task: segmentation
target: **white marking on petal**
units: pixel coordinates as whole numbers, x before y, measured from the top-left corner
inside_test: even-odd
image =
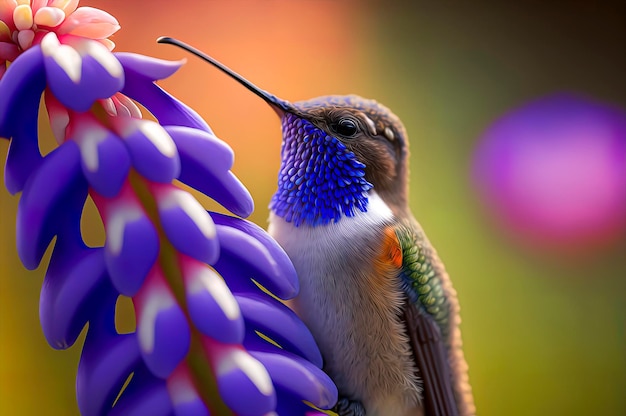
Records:
[[[173,298],[165,289],[159,288],[154,288],[144,297],[145,301],[143,305],[137,330],[139,343],[142,351],[149,354],[153,351],[155,336],[155,326],[157,317],[159,312],[169,309],[175,303]]]
[[[19,4],[13,11],[13,19],[17,30],[22,30],[31,29],[33,25],[33,19],[32,10],[29,4]]]
[[[115,256],[119,255],[122,251],[124,238],[124,232],[127,224],[135,221],[141,218],[143,214],[141,210],[137,206],[125,203],[114,206],[106,225],[106,245],[108,250]]]
[[[90,54],[94,59],[100,63],[105,70],[113,77],[118,78],[123,75],[123,68],[121,64],[117,59],[106,46],[99,42],[95,41],[89,41],[90,49]]]
[[[141,132],[164,156],[170,158],[176,155],[177,149],[175,143],[167,132],[162,126],[155,122],[147,120],[142,120],[142,122],[138,123],[138,127]]]
[[[230,348],[221,358],[218,364],[217,372],[220,376],[226,374],[237,368],[246,374],[246,375],[262,394],[268,396],[274,391],[271,379],[265,367],[257,360],[251,356],[246,351],[236,348]]]
[[[35,24],[42,26],[55,27],[62,23],[65,18],[65,15],[63,11],[57,8],[53,7],[43,7],[36,12],[34,19]]]
[[[60,45],[58,38],[54,32],[50,32],[42,38],[41,45],[42,51],[45,56],[52,56],[56,50]]]
[[[191,277],[189,285],[187,289],[189,294],[195,294],[205,291],[209,293],[213,298],[229,320],[235,320],[241,317],[240,307],[222,277],[208,267],[202,266],[195,271]]]
[[[89,55],[94,59],[113,77],[118,78],[123,75],[123,67],[107,47],[101,43],[93,39],[77,38],[69,38],[67,43],[72,46],[83,56]]]
[[[179,206],[191,220],[192,220],[207,239],[215,238],[216,234],[215,224],[213,222],[210,216],[198,201],[189,193],[177,188],[172,188],[169,192],[164,193],[162,197],[158,199],[158,203],[160,210],[168,210]]]
[[[51,57],[63,70],[74,83],[78,84],[81,78],[82,60],[80,54],[75,49],[68,45],[61,45],[55,33],[50,31],[41,41],[41,48],[44,56]]]
[[[101,128],[94,123],[90,123],[90,128],[81,129],[79,139],[77,136],[80,147],[81,157],[85,165],[90,172],[95,172],[98,170],[99,162],[99,158],[98,145],[106,139],[107,135],[107,131]]]
[[[59,107],[53,109],[49,107],[51,129],[56,140],[59,145],[63,143],[66,137],[66,129],[69,123],[69,115],[64,107],[59,106]]]
[[[199,397],[192,383],[187,376],[180,376],[168,379],[167,384],[168,391],[173,403],[175,406],[181,404],[195,401]]]

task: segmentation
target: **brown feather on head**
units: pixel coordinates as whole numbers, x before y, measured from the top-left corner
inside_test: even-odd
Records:
[[[365,165],[366,179],[374,185],[374,189],[396,214],[408,212],[408,139],[405,128],[399,118],[386,107],[373,100],[363,98],[356,95],[345,96],[324,96],[299,102],[293,104],[297,114],[338,139]]]

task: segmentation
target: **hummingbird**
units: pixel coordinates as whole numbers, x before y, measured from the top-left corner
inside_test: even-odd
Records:
[[[354,95],[332,95],[291,103],[266,92],[206,54],[176,39],[162,36],[157,42],[176,45],[198,56],[232,77],[271,106],[281,118],[282,130],[281,163],[278,175],[278,188],[271,200],[268,232],[285,250],[295,267],[300,281],[300,292],[290,305],[312,332],[324,359],[324,370],[338,387],[339,399],[333,410],[340,416],[473,416],[475,410],[459,327],[460,321],[457,295],[440,259],[408,205],[409,157],[409,139],[401,120],[387,108],[375,101]]]

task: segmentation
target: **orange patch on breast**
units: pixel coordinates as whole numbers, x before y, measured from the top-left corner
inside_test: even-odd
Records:
[[[389,273],[395,274],[402,266],[403,256],[400,244],[394,230],[392,227],[387,227],[384,231],[383,239],[380,251],[375,263],[375,267],[378,275],[381,276],[389,275]]]
[[[373,266],[372,273],[369,277],[370,291],[371,300],[378,310],[387,311],[398,306],[401,298],[397,292],[397,281],[398,275],[402,266],[402,252],[400,244],[393,228],[388,227],[383,230],[382,240],[376,257],[373,262]]]
[[[384,249],[383,252],[383,256],[386,253],[391,263],[398,269],[402,267],[403,258],[402,249],[396,234],[393,228],[389,227],[385,229],[385,239],[383,245]]]

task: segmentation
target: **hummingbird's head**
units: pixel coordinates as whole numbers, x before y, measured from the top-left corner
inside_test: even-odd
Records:
[[[282,120],[283,138],[277,193],[273,196],[270,206],[274,213],[297,226],[304,224],[311,226],[325,225],[367,210],[370,193],[375,191],[397,216],[407,213],[407,173],[408,143],[406,132],[400,120],[387,108],[374,101],[353,95],[341,96],[326,96],[294,103],[283,100],[259,88],[222,64],[200,51],[175,39],[162,37],[157,42],[176,45],[207,61],[239,82],[274,108]]]
[[[357,161],[364,165],[365,179],[372,184],[373,188],[394,211],[405,210],[407,202],[407,178],[408,140],[405,128],[399,118],[386,107],[373,100],[354,95],[331,95],[294,103],[294,114],[308,121],[343,144],[348,152],[352,153]]]
[[[354,95],[342,96],[325,96],[292,104],[282,101],[284,108],[274,107],[282,119],[283,140],[277,192],[272,199],[270,206],[274,213],[297,226],[301,223],[316,226],[338,221],[345,216],[350,217],[359,212],[367,211],[370,194],[375,191],[396,215],[401,216],[408,214],[407,189],[408,142],[406,132],[400,120],[387,108],[374,101]]]

